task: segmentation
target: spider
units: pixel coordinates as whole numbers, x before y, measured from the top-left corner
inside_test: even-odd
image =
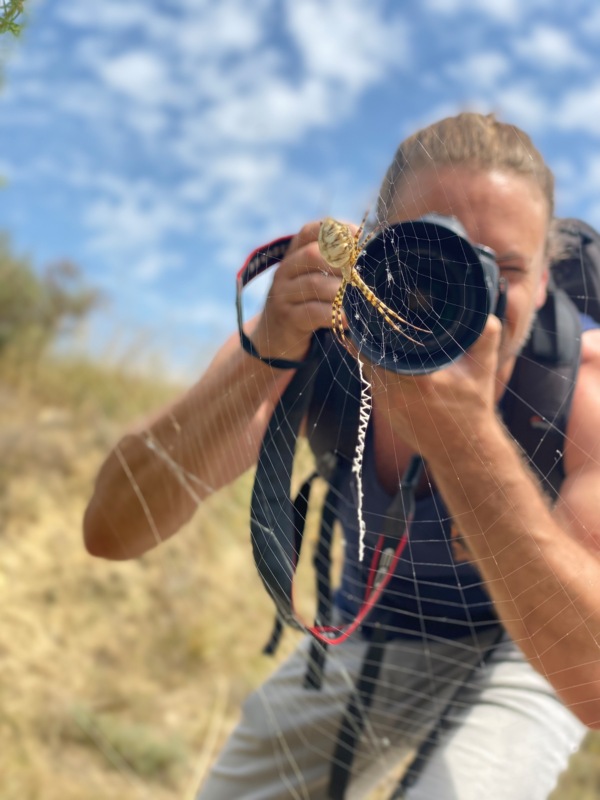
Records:
[[[365,246],[376,233],[377,229],[371,233],[361,242],[361,239],[367,215],[365,215],[356,234],[352,234],[348,226],[330,217],[323,218],[319,229],[318,242],[321,255],[330,266],[341,269],[342,282],[332,305],[332,329],[339,341],[346,347],[348,347],[342,321],[342,313],[344,294],[348,285],[354,286],[392,328],[417,344],[421,343],[407,334],[397,323],[404,326],[408,325],[417,330],[425,330],[413,325],[382,302],[367,285],[360,276],[355,266],[360,255]]]

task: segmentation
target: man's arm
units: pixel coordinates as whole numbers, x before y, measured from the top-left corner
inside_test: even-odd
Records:
[[[243,352],[236,337],[232,337],[219,352],[201,380],[177,401],[140,426],[126,434],[110,452],[99,472],[93,493],[84,516],[84,535],[86,547],[91,554],[113,559],[125,559],[138,556],[173,535],[191,517],[201,500],[239,476],[255,461],[262,436],[274,404],[289,381],[292,373],[271,369]]]
[[[391,400],[390,416],[405,431],[425,457],[432,474],[484,580],[505,628],[537,670],[545,675],[567,705],[589,727],[600,728],[600,358],[590,355],[581,366],[565,448],[567,476],[557,507],[553,512],[519,451],[494,411],[494,382],[484,377],[495,374],[494,360],[501,326],[494,319],[474,347],[452,369],[424,379],[398,381]]]
[[[109,454],[101,468],[84,519],[84,536],[86,547],[92,554],[111,559],[125,559],[138,556],[174,534],[192,515],[202,499],[233,480],[256,462],[260,444],[274,406],[291,378],[293,372],[274,369],[245,353],[236,336],[232,336],[218,353],[203,377],[185,396],[121,439]],[[248,332],[259,352],[264,355],[302,361],[308,349],[313,331],[331,324],[331,304],[339,286],[339,278],[333,275],[320,256],[316,242],[319,222],[306,225],[294,240],[284,260],[278,268],[263,313],[249,324]]]

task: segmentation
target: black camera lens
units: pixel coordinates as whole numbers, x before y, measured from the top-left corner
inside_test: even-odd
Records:
[[[418,220],[388,226],[371,239],[355,265],[360,276],[381,302],[405,321],[401,325],[395,317],[392,321],[400,330],[396,330],[385,318],[385,308],[372,304],[354,287],[348,285],[344,300],[344,309],[349,322],[350,336],[356,347],[373,362],[398,373],[420,374],[435,371],[461,356],[481,333],[489,314],[496,309],[500,291],[499,274],[492,250],[469,243],[462,225],[455,219],[438,215],[429,215]]]

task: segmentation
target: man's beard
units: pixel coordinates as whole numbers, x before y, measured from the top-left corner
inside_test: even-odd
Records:
[[[528,343],[532,333],[537,316],[537,309],[534,309],[530,315],[530,318],[525,332],[518,342],[511,345],[506,342],[507,330],[504,326],[502,328],[498,359],[498,373],[500,376],[502,372],[510,363],[511,367],[510,373],[503,377],[507,383],[517,358],[519,357]]]

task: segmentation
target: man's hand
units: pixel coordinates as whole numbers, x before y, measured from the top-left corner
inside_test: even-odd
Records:
[[[374,400],[389,418],[392,432],[428,459],[434,459],[440,448],[451,448],[462,439],[474,436],[480,425],[487,425],[494,419],[500,384],[497,374],[502,325],[498,319],[491,314],[481,335],[465,354],[448,366],[429,374],[420,376],[400,375],[379,367],[373,367],[371,373],[372,388]]]
[[[321,256],[317,242],[320,225],[318,220],[304,226],[293,240],[285,257],[277,268],[264,310],[258,318],[251,338],[261,355],[302,361],[308,351],[313,332],[321,328],[331,327],[332,315],[332,304],[340,285],[341,276],[334,271]]]

